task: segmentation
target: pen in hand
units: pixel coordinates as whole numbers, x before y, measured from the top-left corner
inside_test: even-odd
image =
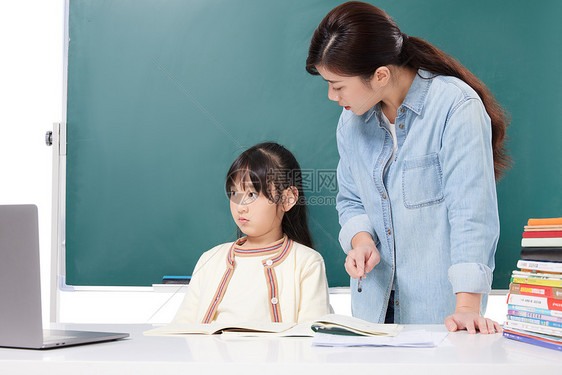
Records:
[[[357,290],[358,292],[362,292],[362,278],[364,277],[360,276],[362,277],[359,277],[357,286]]]

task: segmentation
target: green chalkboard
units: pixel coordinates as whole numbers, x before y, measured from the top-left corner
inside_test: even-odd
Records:
[[[242,150],[259,142],[274,139],[294,152],[303,169],[306,195],[310,202],[310,224],[317,250],[325,257],[330,286],[348,285],[338,241],[339,226],[335,206],[335,170],[338,158],[334,133],[341,108],[327,99],[327,85],[321,78],[309,76],[304,69],[310,35],[327,12],[341,2],[298,0],[269,1],[247,0],[70,0],[67,108],[66,227],[66,281],[67,285],[108,286],[139,286],[159,283],[163,275],[188,275],[201,253],[217,244],[236,239],[236,230],[223,189],[226,170]],[[560,47],[562,3],[558,1],[427,0],[383,0],[372,3],[386,10],[408,34],[423,37],[459,59],[488,85],[512,116],[509,146],[515,166],[497,186],[502,229],[497,254],[493,288],[505,289],[519,254],[522,228],[528,217],[562,216],[562,117],[556,108],[562,100],[562,81],[558,70],[562,56]]]

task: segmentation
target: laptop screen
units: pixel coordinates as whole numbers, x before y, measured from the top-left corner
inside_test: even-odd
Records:
[[[0,345],[8,345],[13,346],[40,345],[43,339],[42,330],[41,295],[39,252],[38,213],[36,205],[0,205]]]

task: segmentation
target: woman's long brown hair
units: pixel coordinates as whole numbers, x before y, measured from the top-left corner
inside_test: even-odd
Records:
[[[411,67],[416,70],[423,69],[437,75],[453,76],[462,80],[474,89],[481,99],[491,120],[492,134],[492,145],[495,177],[497,181],[509,167],[511,160],[504,146],[509,117],[485,84],[481,81],[457,60],[424,40],[404,34],[390,16],[375,6],[363,2],[351,1],[334,8],[322,21],[313,34],[306,63],[306,69],[310,74],[318,75],[317,66],[322,66],[337,74],[347,76],[360,76],[368,81],[379,67],[391,65]]]

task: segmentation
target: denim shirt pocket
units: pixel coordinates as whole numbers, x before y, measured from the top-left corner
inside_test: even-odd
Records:
[[[432,153],[410,160],[404,160],[404,164],[402,176],[402,183],[403,199],[405,207],[411,209],[428,206],[442,202],[444,199],[444,195],[442,185],[442,171],[437,153]]]

